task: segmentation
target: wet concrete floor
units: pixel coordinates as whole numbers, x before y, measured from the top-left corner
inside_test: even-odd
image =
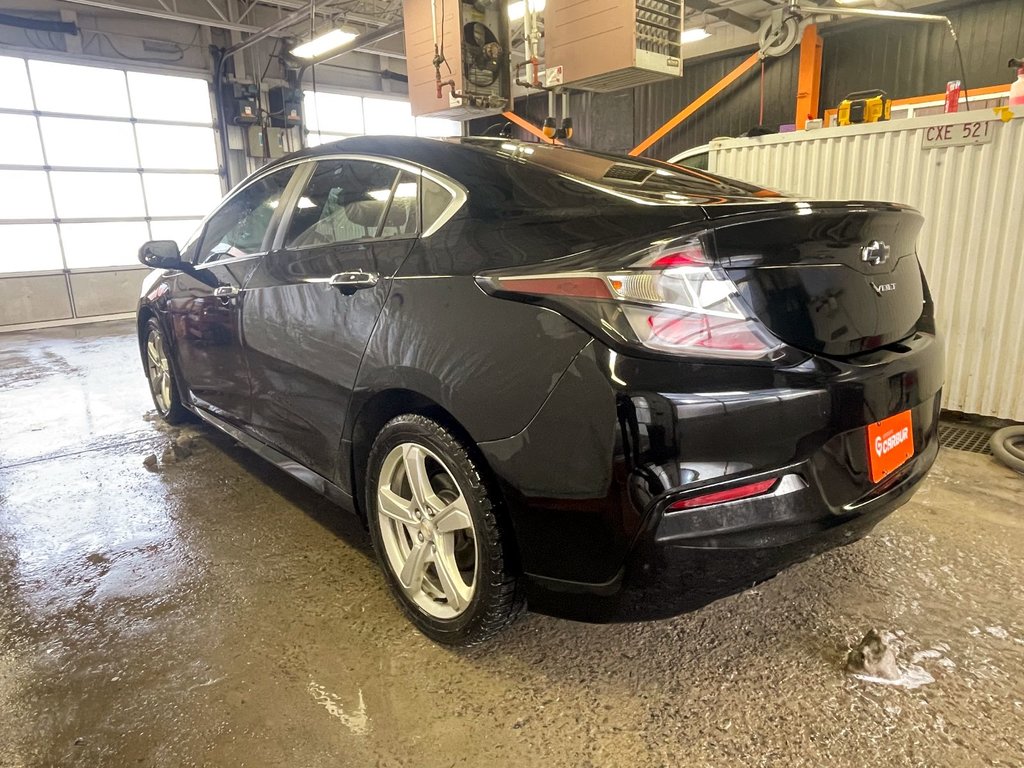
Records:
[[[411,628],[391,601],[359,525],[288,477],[201,425],[194,456],[151,473],[142,458],[167,447],[169,431],[155,422],[129,322],[0,335],[0,766],[557,766],[899,766],[1024,765],[1024,479],[983,456],[944,450],[927,484],[914,500],[862,541],[791,569],[770,582],[686,616],[656,623],[593,627],[529,614],[489,647],[458,652],[435,646]],[[935,681],[912,690],[853,679],[841,671],[847,650],[870,626],[900,634],[901,664],[914,663]]]

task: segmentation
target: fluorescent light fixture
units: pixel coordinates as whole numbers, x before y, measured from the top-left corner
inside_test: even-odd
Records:
[[[357,37],[355,32],[339,29],[333,29],[305,43],[299,45],[291,50],[291,54],[295,57],[303,59],[313,59],[339,48]]]
[[[524,18],[525,14],[526,4],[524,0],[520,0],[508,4],[508,13],[510,21],[515,21]],[[544,10],[545,6],[545,0],[530,0],[530,7],[532,12],[536,13]]]
[[[684,30],[681,35],[680,40],[681,44],[684,44],[703,40],[711,36],[711,33],[705,28],[697,27]]]

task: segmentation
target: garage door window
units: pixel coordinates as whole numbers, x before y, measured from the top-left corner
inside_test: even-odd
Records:
[[[200,78],[137,72],[0,55],[0,229],[0,274],[135,265],[138,246],[147,239],[174,239],[182,246],[222,195],[208,83]]]
[[[307,91],[304,94],[304,111],[305,125],[309,132],[306,136],[306,146],[315,146],[353,136],[378,134],[435,137],[462,136],[461,122],[446,119],[425,117],[412,117],[410,104],[406,101],[365,97],[341,94]]]

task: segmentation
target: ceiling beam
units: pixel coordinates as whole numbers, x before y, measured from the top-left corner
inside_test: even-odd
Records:
[[[746,16],[730,9],[720,7],[710,0],[686,0],[686,9],[700,12],[750,32],[757,32],[760,26],[760,22],[752,17]]]
[[[236,44],[227,48],[224,52],[224,57],[228,57],[257,43],[261,40],[273,36],[282,36],[282,31],[304,20],[310,14],[314,0],[309,0],[308,5],[293,11],[269,26],[258,30],[253,34]]]
[[[228,21],[223,19],[190,15],[162,9],[131,6],[111,0],[61,0],[65,3],[127,13],[204,26],[252,34],[259,33],[263,29],[257,26]]]
[[[150,7],[130,4],[116,0],[60,0],[64,3],[161,19],[251,34],[261,33],[267,27],[251,23],[244,23],[220,17],[196,15],[173,10],[157,0],[161,4]],[[277,10],[281,8],[303,11],[308,18],[309,0],[285,0],[281,2],[266,0],[266,2],[253,2],[242,15],[243,19],[254,7],[269,10]],[[359,14],[345,14],[345,20],[373,27],[385,27],[389,22]],[[317,16],[328,15],[318,9]],[[213,3],[207,0],[212,8]]]
[[[392,22],[355,12],[339,11],[340,15],[348,21],[371,26],[383,27]],[[255,4],[284,9],[299,9],[307,4],[301,0],[255,0]],[[330,16],[335,9],[326,8],[317,8],[317,15]],[[400,14],[396,14],[397,21]]]

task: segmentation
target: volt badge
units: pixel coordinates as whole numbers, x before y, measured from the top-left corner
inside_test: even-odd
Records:
[[[877,284],[874,282],[870,282],[870,284],[876,294],[881,297],[882,295],[896,290],[896,283],[887,283]]]

